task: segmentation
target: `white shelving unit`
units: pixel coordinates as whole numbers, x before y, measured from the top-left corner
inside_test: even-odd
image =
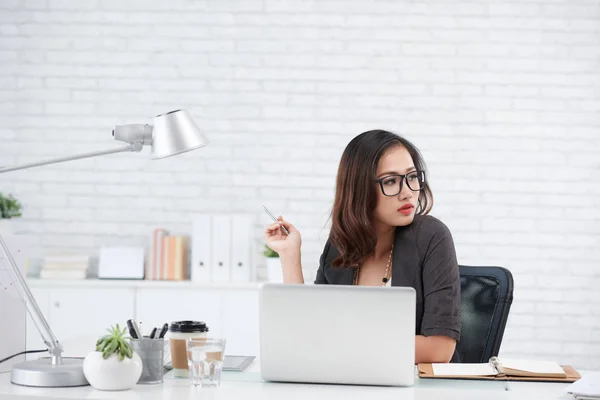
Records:
[[[155,326],[161,326],[166,322],[178,320],[204,320],[209,327],[209,335],[227,338],[227,354],[259,355],[258,315],[258,296],[259,282],[245,283],[200,283],[185,281],[107,280],[92,279],[88,280],[54,280],[28,279],[28,283],[41,309],[55,334],[65,349],[65,356],[84,356],[93,350],[96,339],[104,333],[106,328],[117,323],[124,327],[126,319],[133,318],[141,322],[146,334]],[[31,319],[27,319],[27,349],[44,349],[43,344]]]

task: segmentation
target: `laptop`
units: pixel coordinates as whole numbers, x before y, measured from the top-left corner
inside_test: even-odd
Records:
[[[410,386],[414,384],[416,292],[411,287],[370,287],[335,285],[298,285],[266,283],[261,286],[259,293],[260,357],[262,379],[267,381],[340,384],[400,386]]]

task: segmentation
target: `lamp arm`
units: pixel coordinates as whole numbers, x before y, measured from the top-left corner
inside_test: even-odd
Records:
[[[51,356],[52,365],[62,364],[62,347],[42,313],[34,297],[17,265],[12,257],[6,244],[0,235],[0,264],[4,259],[8,265],[7,269],[15,286],[29,313],[45,343]],[[128,143],[125,147],[51,159],[30,163],[5,167],[0,167],[0,174],[20,170],[71,161],[88,158],[124,152],[140,152],[144,145],[152,145],[152,125],[131,124],[127,125],[116,126],[112,133],[116,140]]]
[[[51,358],[19,363],[13,366],[10,381],[18,385],[41,387],[55,387],[82,386],[89,383],[83,371],[83,359],[67,359],[62,357],[63,349],[42,313],[22,273],[12,257],[4,239],[0,236],[0,266],[7,270],[21,299],[25,303],[26,307],[49,351]],[[8,172],[99,156],[124,152],[140,152],[144,146],[151,146],[153,159],[169,157],[205,146],[208,141],[185,110],[176,110],[154,117],[155,125],[141,124],[118,125],[113,129],[112,134],[115,140],[127,143],[126,147],[46,160],[20,165],[0,167],[0,174]]]
[[[56,364],[61,362],[62,347],[52,331],[47,321],[44,317],[34,297],[16,263],[12,257],[6,244],[0,235],[0,262],[3,258],[7,264],[7,270],[11,275],[11,280],[15,282],[15,288],[21,297],[25,302],[26,307],[29,313],[45,343],[52,357],[52,363]]]
[[[143,149],[143,144],[139,142],[134,142],[125,147],[100,151],[93,152],[70,156],[46,160],[25,164],[0,168],[0,174],[8,172],[32,168],[42,166],[77,160],[99,156],[124,152],[139,152]]]
[[[16,283],[16,288],[24,302],[29,313],[45,343],[51,356],[51,364],[57,365],[62,363],[62,356],[63,348],[49,326],[23,276],[11,255],[7,246],[0,235],[0,263],[4,258],[8,265],[8,270],[11,275],[12,280]],[[41,161],[19,165],[0,168],[0,174],[2,173],[26,169],[65,162],[99,156],[124,152],[140,152],[143,147],[143,142],[136,141],[120,148],[99,151]]]

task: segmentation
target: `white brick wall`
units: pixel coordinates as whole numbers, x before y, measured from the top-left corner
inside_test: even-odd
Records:
[[[600,203],[600,5],[597,0],[559,1],[324,1],[276,0],[180,1],[34,1],[2,0],[0,12],[0,166],[114,146],[109,132],[116,123],[150,122],[153,115],[180,107],[190,110],[213,143],[204,150],[153,163],[143,155],[117,155],[0,176],[0,188],[18,195],[27,206],[21,228],[38,237],[41,248],[76,248],[95,253],[99,245],[119,243],[145,244],[150,231],[157,225],[188,233],[190,212],[203,211],[250,211],[262,215],[262,202],[299,225],[304,237],[304,267],[311,278],[327,235],[326,216],[331,205],[337,162],[347,142],[365,129],[384,128],[403,133],[420,147],[428,161],[436,203],[434,214],[451,226],[461,264],[503,265],[515,276],[515,298],[502,351],[511,355],[551,358],[583,368],[600,368]]]

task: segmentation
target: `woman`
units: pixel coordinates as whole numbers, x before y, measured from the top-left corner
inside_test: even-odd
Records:
[[[432,193],[426,181],[425,164],[421,154],[411,142],[395,134],[381,130],[372,130],[355,137],[345,149],[338,170],[330,236],[321,255],[315,284],[333,284],[375,286],[409,286],[414,288],[417,294],[415,363],[459,361],[454,348],[460,336],[460,281],[456,256],[452,237],[447,227],[437,219],[428,215],[433,203]],[[292,224],[279,217],[278,221],[265,228],[265,237],[268,247],[279,253],[285,283],[304,283],[301,262],[301,234]],[[286,227],[290,235],[285,235],[281,227]]]

